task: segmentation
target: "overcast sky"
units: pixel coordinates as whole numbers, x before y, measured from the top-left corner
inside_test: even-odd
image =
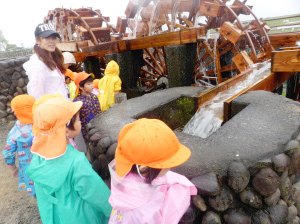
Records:
[[[128,0],[1,0],[0,15],[0,27],[6,39],[12,44],[17,44],[19,47],[22,43],[26,47],[32,47],[35,41],[34,36],[34,30],[38,23],[42,23],[44,18],[48,13],[49,10],[62,7],[67,8],[72,8],[74,9],[82,7],[91,7],[94,9],[100,9],[103,16],[110,16],[113,24],[116,24],[116,20],[118,16],[123,16],[128,2]],[[253,5],[253,12],[260,18],[294,14],[300,14],[300,0],[286,0],[282,1],[278,0],[248,0],[247,5]]]

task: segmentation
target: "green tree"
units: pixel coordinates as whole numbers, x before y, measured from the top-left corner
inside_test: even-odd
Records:
[[[8,44],[8,42],[5,38],[3,34],[2,30],[0,30],[0,51],[5,51]]]

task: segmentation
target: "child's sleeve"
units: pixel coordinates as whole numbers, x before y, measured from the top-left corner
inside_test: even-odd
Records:
[[[80,196],[84,200],[101,211],[102,214],[108,219],[110,215],[112,208],[108,201],[110,194],[110,190],[104,182],[92,168],[88,161],[85,157],[78,161],[74,167],[75,168],[73,178],[73,185],[75,190]]]
[[[16,140],[12,138],[12,135],[15,129],[14,127],[9,134],[7,139],[5,149],[3,151],[4,158],[7,165],[14,164],[15,164],[15,157],[14,153],[15,153],[17,149],[17,145]]]
[[[120,78],[119,77],[117,81],[114,85],[114,89],[115,93],[116,91],[120,91],[121,90],[121,86],[122,82]]]
[[[163,219],[163,223],[179,223],[180,220],[190,205],[191,197],[190,188],[182,185],[180,184],[173,184],[175,185],[171,185],[166,194],[163,207],[161,211]]]

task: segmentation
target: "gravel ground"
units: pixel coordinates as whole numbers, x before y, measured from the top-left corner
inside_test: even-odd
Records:
[[[5,147],[7,135],[12,127],[13,127],[14,123],[8,123],[10,124],[0,125],[0,144],[1,148],[0,161],[0,224],[40,224],[41,222],[37,205],[36,199],[28,195],[26,191],[19,191],[17,187],[17,179],[13,178],[11,174],[9,169],[7,168],[3,158],[2,151]]]

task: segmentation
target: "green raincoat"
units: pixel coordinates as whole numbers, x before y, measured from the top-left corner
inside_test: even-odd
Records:
[[[108,219],[111,211],[111,207],[108,201],[111,192],[103,181],[94,171],[83,153],[76,150],[72,145],[68,144],[67,149],[64,155],[56,159],[50,160],[46,160],[37,155],[34,154],[31,163],[26,171],[30,178],[34,181],[40,214],[43,224],[53,223],[72,224],[97,224],[108,223]]]

